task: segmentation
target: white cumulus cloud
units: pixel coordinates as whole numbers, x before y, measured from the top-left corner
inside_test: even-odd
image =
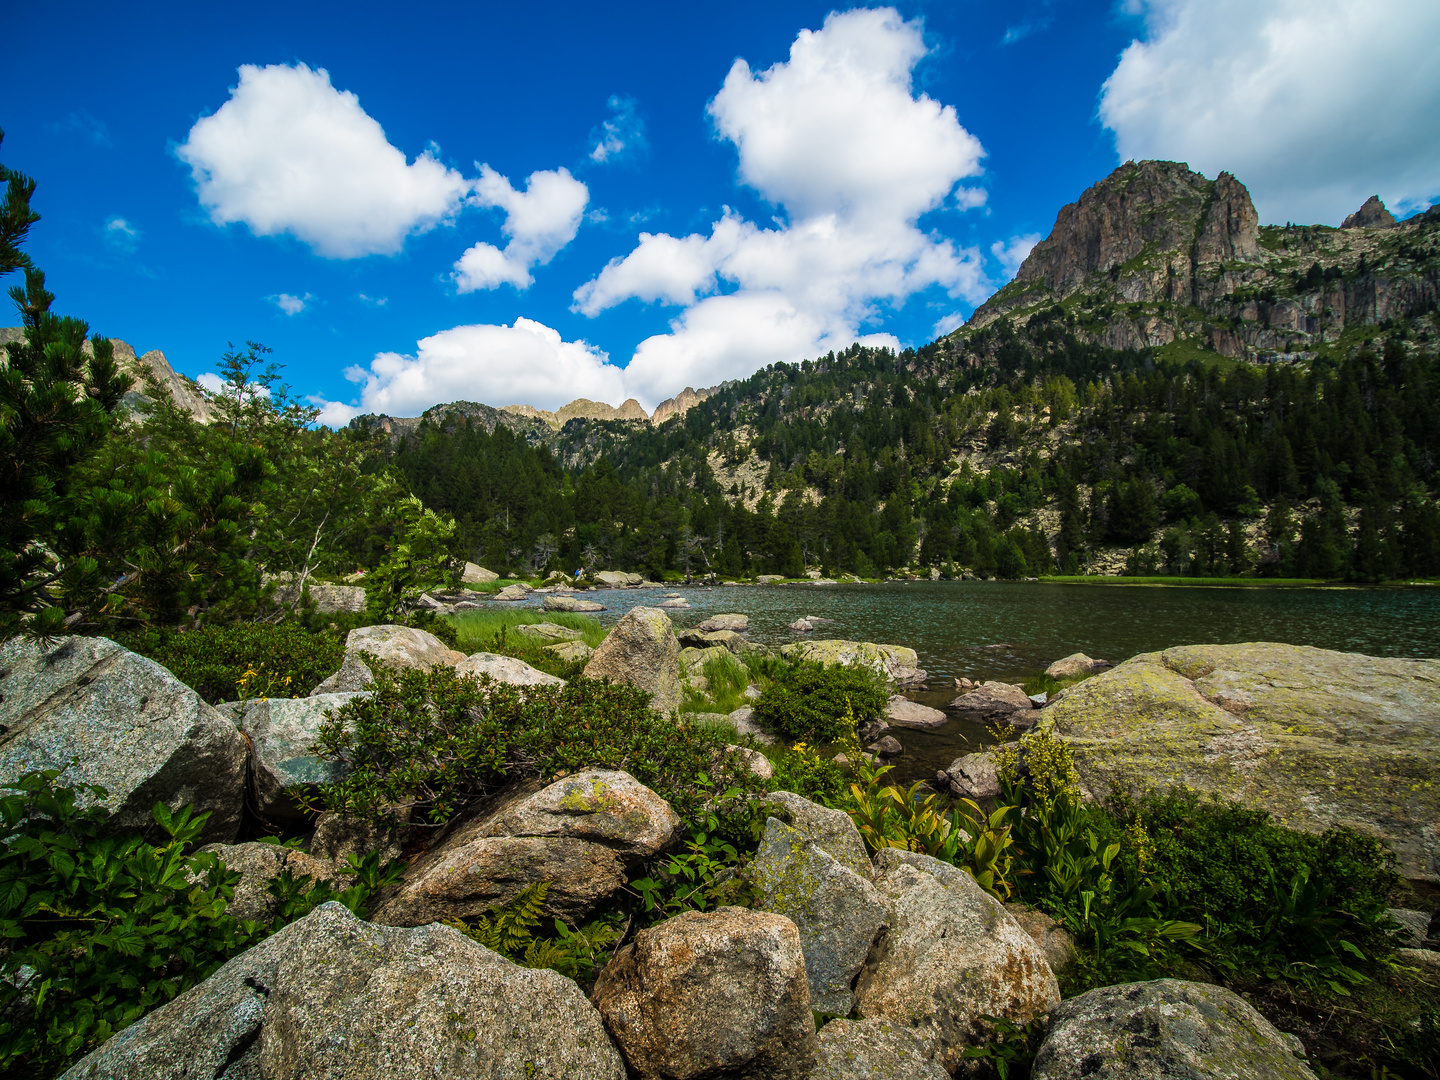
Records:
[[[820,30],[800,32],[786,60],[758,73],[737,59],[709,108],[717,133],[738,148],[738,178],[786,213],[772,228],[762,228],[727,210],[705,235],[641,234],[636,248],[574,291],[575,310],[593,316],[630,298],[684,306],[668,333],[645,340],[626,369],[627,387],[644,402],[667,396],[687,384],[704,385],[747,374],[774,360],[792,361],[847,345],[889,305],[897,306],[916,293],[936,285],[973,305],[989,294],[980,253],[919,228],[919,217],[948,204],[961,209],[983,204],[982,189],[955,189],[960,180],[980,174],[984,149],[959,123],[955,110],[913,90],[913,69],[926,52],[921,26],[886,8],[829,14]],[[893,336],[879,334],[873,341],[895,343]]]
[[[991,253],[1004,269],[1006,280],[1013,278],[1029,253],[1042,238],[1037,232],[1013,237],[1006,241],[996,241],[991,246]]]
[[[296,315],[306,310],[308,303],[313,297],[308,292],[301,296],[285,293],[280,293],[269,298],[281,311],[290,316]]]
[[[531,267],[547,263],[575,237],[590,199],[588,187],[564,169],[532,172],[523,192],[516,190],[508,179],[487,165],[482,165],[471,202],[482,207],[504,209],[506,216],[501,232],[510,239],[504,249],[480,241],[465,252],[454,266],[454,279],[461,293],[495,288],[508,283],[523,291],[533,283]]]
[[[345,374],[362,386],[357,400],[349,404],[312,397],[312,402],[321,408],[320,423],[338,427],[362,412],[414,417],[437,403],[467,400],[496,405],[517,403],[553,409],[578,397],[618,403],[625,398],[622,371],[609,363],[606,353],[583,341],[564,341],[556,330],[532,320],[518,317],[512,325],[465,325],[448,329],[420,340],[414,355],[387,352],[376,355],[367,369],[352,368]]]
[[[1400,210],[1421,208],[1440,193],[1440,66],[1435,57],[1435,42],[1440,39],[1440,6],[1432,0],[1133,0],[1145,20],[1145,38],[1131,42],[1104,86],[1098,113],[1114,134],[1120,159],[1180,159],[1209,175],[1229,170],[1251,189],[1261,220],[1336,223],[1373,193]]]
[[[200,201],[215,224],[243,223],[259,236],[294,235],[322,256],[344,259],[399,252],[408,234],[424,232],[455,217],[472,183],[427,150],[411,162],[387,138],[380,124],[365,112],[355,94],[332,87],[328,71],[298,65],[240,66],[239,82],[217,112],[196,122],[176,154],[190,167]]]

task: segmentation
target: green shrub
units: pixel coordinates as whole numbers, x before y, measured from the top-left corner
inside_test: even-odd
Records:
[[[231,957],[326,900],[339,900],[358,914],[377,890],[398,878],[398,866],[380,868],[377,857],[352,862],[355,884],[341,891],[284,873],[268,885],[280,912],[268,927],[225,914],[239,876],[211,853],[185,854],[209,815],[192,816],[189,806],[173,813],[157,802],[152,817],[169,839],[157,847],[138,837],[101,836],[105,815],[99,808],[79,809],[76,798],[106,794],[99,786],[60,787],[55,769],[20,777],[0,800],[0,996],[0,1074],[22,1080],[53,1077],[120,1030],[207,977]]]
[[[118,643],[163,665],[211,704],[242,697],[242,680],[246,683],[244,697],[304,696],[342,665],[344,650],[344,635],[334,631],[310,631],[297,621],[278,624],[240,623],[215,625],[187,631],[149,630],[118,635]],[[247,681],[246,672],[254,672]]]
[[[668,800],[682,818],[689,818],[708,794],[710,773],[723,771],[758,789],[760,783],[734,761],[721,734],[664,718],[648,707],[648,694],[633,687],[578,678],[563,686],[521,687],[457,676],[452,668],[431,671],[378,672],[373,696],[346,703],[322,728],[315,752],[349,767],[345,779],[320,788],[319,802],[325,809],[381,817],[393,806],[415,806],[431,823],[442,823],[464,806],[517,779],[549,780],[588,767],[623,769]]]
[[[798,744],[792,749],[771,758],[776,789],[792,791],[815,802],[832,807],[840,805],[847,796],[848,773],[841,765],[820,755],[814,748],[803,744]]]
[[[855,734],[857,724],[880,717],[888,701],[887,687],[878,676],[863,666],[826,666],[803,662],[785,672],[763,691],[754,706],[756,719],[768,728],[790,739],[832,743]]]

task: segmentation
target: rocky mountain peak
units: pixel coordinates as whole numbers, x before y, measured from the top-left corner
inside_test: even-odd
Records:
[[[1358,211],[1347,216],[1341,225],[1341,229],[1362,228],[1389,228],[1398,223],[1377,195],[1372,195],[1361,207]]]
[[[1125,163],[1060,210],[1050,235],[1033,249],[1010,284],[977,311],[971,323],[979,327],[1010,310],[1030,305],[1046,295],[1060,300],[1080,290],[1103,292],[1122,302],[1190,302],[1197,271],[1202,265],[1255,259],[1260,253],[1258,216],[1245,185],[1223,171],[1214,182],[1180,162],[1147,161]]]

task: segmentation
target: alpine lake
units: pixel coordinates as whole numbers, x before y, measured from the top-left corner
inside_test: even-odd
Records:
[[[907,698],[947,711],[948,721],[936,729],[891,727],[905,751],[891,762],[899,781],[931,780],[958,757],[996,742],[979,717],[947,708],[958,695],[955,677],[1021,683],[1041,673],[1054,660],[1078,652],[1116,664],[1137,654],[1188,644],[1269,641],[1390,657],[1440,657],[1440,587],[1389,587],[1181,586],[1030,582],[910,580],[870,584],[669,585],[663,588],[600,590],[584,594],[607,608],[596,616],[608,626],[636,605],[656,606],[665,596],[683,596],[691,608],[668,610],[678,632],[722,611],[748,615],[750,639],[773,647],[800,640],[833,638],[900,645],[914,649],[929,678],[924,687],[906,691]],[[788,625],[804,615],[830,620],[806,635],[789,630]]]

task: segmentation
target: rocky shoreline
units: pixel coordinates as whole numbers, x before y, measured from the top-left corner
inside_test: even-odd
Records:
[[[231,960],[214,975],[119,1033],[64,1075],[68,1077],[556,1077],[815,1078],[989,1076],[987,1062],[964,1053],[993,1037],[995,1020],[1043,1028],[1032,1077],[1166,1076],[1185,1062],[1195,1077],[1311,1077],[1303,1047],[1226,988],[1171,978],[1099,988],[1062,1002],[1056,975],[1073,959],[1074,942],[1043,913],[994,899],[969,874],[922,854],[887,847],[871,858],[851,816],[783,790],[764,796],[765,829],[751,864],[755,902],[682,913],[638,932],[611,955],[589,992],[563,976],[514,964],[443,923],[474,919],[545,883],[544,915],[576,924],[685,838],[681,819],[666,801],[622,769],[586,768],[546,785],[520,785],[452,820],[374,903],[369,922],[330,902]],[[1385,841],[1408,879],[1440,883],[1440,787],[1434,765],[1440,732],[1440,661],[1398,661],[1264,643],[1164,650],[1112,666],[1076,653],[1045,672],[1068,687],[1048,698],[1005,683],[956,681],[953,709],[1060,736],[1070,745],[1085,795],[1168,781],[1274,812],[1286,826],[1318,833],[1339,824]],[[101,805],[114,831],[146,832],[152,803],[191,804],[211,815],[200,842],[242,876],[231,908],[238,918],[267,919],[276,908],[266,884],[282,871],[337,881],[347,855],[398,854],[407,844],[404,825],[386,832],[331,814],[318,819],[308,852],[235,839],[247,804],[267,820],[307,827],[296,796],[334,778],[310,750],[328,713],[372,692],[373,665],[426,671],[444,667],[524,688],[561,682],[509,656],[458,653],[424,630],[374,625],[350,632],[343,665],[308,697],[209,705],[162,667],[105,639],[70,638],[48,647],[16,639],[0,647],[0,781],[49,767],[108,789]],[[745,615],[719,614],[677,635],[665,609],[635,607],[588,656],[584,674],[641,688],[663,714],[676,711],[709,656],[752,654]],[[861,733],[876,757],[899,752],[895,732],[944,724],[947,714],[905,696],[927,680],[913,649],[875,643],[803,639],[778,650],[785,658],[868,667],[893,688],[884,719]],[[989,801],[1000,792],[993,753],[961,756],[932,785],[953,796]],[[705,719],[734,726],[735,750],[758,776],[769,777],[769,760],[749,747],[769,737],[747,707]],[[1407,961],[1436,968],[1440,931],[1423,911],[1392,912],[1409,936]],[[553,623],[523,628],[546,648],[588,647]]]

